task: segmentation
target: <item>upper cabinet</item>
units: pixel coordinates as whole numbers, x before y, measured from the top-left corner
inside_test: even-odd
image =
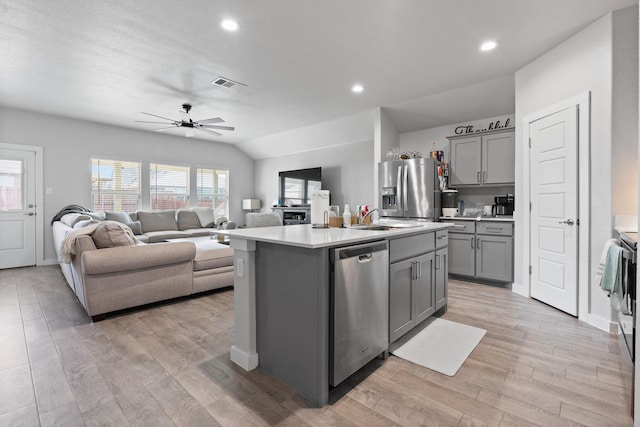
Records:
[[[504,185],[513,185],[515,181],[515,148],[514,129],[486,133],[449,137],[450,143],[450,186],[499,184]]]

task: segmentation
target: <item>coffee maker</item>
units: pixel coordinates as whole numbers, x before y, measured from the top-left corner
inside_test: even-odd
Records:
[[[505,196],[495,196],[495,212],[496,216],[512,216],[514,211],[514,198],[512,194],[508,194]]]

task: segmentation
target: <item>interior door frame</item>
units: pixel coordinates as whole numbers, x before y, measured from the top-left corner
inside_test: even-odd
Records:
[[[37,266],[45,264],[44,255],[44,210],[43,167],[43,147],[39,146],[5,143],[0,142],[0,149],[4,149],[24,151],[30,151],[35,153],[35,186],[36,208],[35,235],[36,240],[35,244],[36,256],[35,258]]]
[[[578,284],[578,318],[584,321],[607,331],[610,329],[608,323],[604,325],[599,319],[589,317],[589,308],[590,280],[589,276],[590,266],[589,256],[590,250],[590,172],[591,168],[590,159],[590,91],[586,91],[525,116],[522,123],[523,129],[523,159],[524,175],[529,183],[531,174],[529,140],[530,136],[529,125],[533,122],[565,109],[577,106],[578,112],[578,217],[580,222],[578,234],[578,272],[577,276]],[[523,233],[528,239],[527,243],[523,248],[523,260],[521,273],[523,280],[521,285],[513,285],[513,291],[527,297],[531,297],[531,276],[528,269],[531,264],[531,211],[527,208],[521,218],[523,225]],[[531,196],[530,185],[522,185],[522,198],[526,202],[520,206],[528,207],[532,201]]]

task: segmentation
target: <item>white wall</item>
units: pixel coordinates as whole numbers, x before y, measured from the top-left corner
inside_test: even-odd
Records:
[[[449,141],[446,137],[455,136],[456,127],[469,125],[474,127],[474,129],[486,129],[489,124],[493,122],[499,121],[504,125],[507,119],[510,121],[509,127],[515,127],[515,114],[504,115],[443,126],[411,132],[403,133],[399,134],[399,146],[401,151],[418,151],[427,157],[431,151],[436,150],[444,151],[445,155],[445,161],[449,163]]]
[[[587,292],[590,310],[589,314],[596,323],[605,324],[611,319],[609,300],[592,279],[597,268],[604,243],[612,234],[612,126],[612,22],[612,15],[608,14],[522,69],[516,73],[516,165],[524,166],[516,168],[515,286],[525,284],[524,267],[529,263],[522,257],[530,242],[523,223],[523,213],[529,210],[523,197],[519,197],[529,185],[529,178],[523,163],[523,153],[529,148],[523,139],[523,117],[588,91],[591,93],[591,122],[590,145],[579,150],[590,150],[590,183],[581,182],[581,190],[590,185],[591,205],[589,212],[591,222],[589,242],[580,242],[581,247],[589,250],[589,283],[580,285],[580,292]],[[620,27],[627,35],[637,41],[637,29]],[[589,166],[581,163],[580,168]]]
[[[268,212],[274,200],[278,199],[278,171],[317,167],[322,167],[322,176],[323,188],[331,191],[331,204],[340,206],[341,213],[346,202],[352,206],[366,204],[370,206],[375,205],[375,194],[371,185],[371,171],[374,160],[373,151],[373,140],[352,143],[274,158],[255,160],[255,196],[263,201],[263,211]]]
[[[612,156],[612,197],[613,215],[637,215],[638,188],[637,184],[638,166],[637,158],[638,146],[638,40],[633,35],[638,36],[638,6],[634,8],[628,8],[613,13],[613,69]]]
[[[0,142],[5,143],[44,146],[44,187],[52,188],[53,194],[44,196],[44,208],[38,210],[45,231],[44,236],[45,262],[55,263],[55,254],[49,221],[64,206],[74,203],[91,208],[91,157],[142,162],[143,166],[151,161],[200,167],[228,169],[230,173],[230,219],[245,217],[241,207],[241,199],[253,196],[253,160],[231,145],[124,128],[0,107]],[[149,200],[143,200],[143,208],[149,206]]]

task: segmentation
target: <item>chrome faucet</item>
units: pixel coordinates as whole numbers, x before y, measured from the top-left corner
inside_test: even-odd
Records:
[[[380,210],[377,208],[375,208],[366,213],[368,214],[361,218],[363,219],[359,219],[359,223],[361,224],[365,222],[365,220],[373,214],[373,212],[378,211]]]

